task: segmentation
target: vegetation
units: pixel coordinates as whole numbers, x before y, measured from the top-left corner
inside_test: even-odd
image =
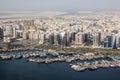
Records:
[[[84,46],[90,46],[94,44],[92,42],[88,42],[84,44],[86,45]]]
[[[20,48],[25,47],[22,45],[17,45],[19,44],[15,45],[8,45],[7,49],[9,49]]]
[[[41,45],[34,47],[36,48],[48,50],[51,49],[59,51],[61,50],[61,46],[51,45]]]
[[[89,52],[93,53],[97,55],[101,54],[105,56],[110,56],[111,54],[111,56],[115,55],[113,56],[119,55],[120,57],[120,50],[118,49],[99,49],[87,48],[83,48],[79,47],[75,48],[71,47],[62,47],[59,45],[60,46],[56,45],[41,45],[34,47],[36,48],[48,50],[50,49],[54,50],[61,51],[61,50],[67,52],[74,52],[82,54],[85,53]]]

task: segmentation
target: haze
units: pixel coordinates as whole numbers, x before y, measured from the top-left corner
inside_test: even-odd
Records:
[[[86,11],[90,10],[88,11],[95,10],[102,10],[106,11],[111,10],[120,10],[120,0],[0,0],[0,11],[68,11],[72,12],[77,11]]]

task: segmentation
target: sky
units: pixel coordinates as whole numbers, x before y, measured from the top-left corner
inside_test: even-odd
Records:
[[[120,10],[120,0],[0,0],[0,11],[70,11],[70,12],[74,11],[72,12],[77,11],[94,11],[98,10],[98,11],[102,10],[102,11],[106,10],[104,11],[111,10],[109,11],[116,10]]]

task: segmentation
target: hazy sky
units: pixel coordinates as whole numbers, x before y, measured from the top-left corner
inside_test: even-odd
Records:
[[[104,11],[109,10],[120,10],[120,0],[0,0],[0,11],[17,11],[15,10],[20,11],[74,11],[89,10],[106,10]]]

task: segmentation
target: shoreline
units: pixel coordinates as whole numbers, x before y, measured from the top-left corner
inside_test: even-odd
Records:
[[[120,67],[120,60],[119,62],[120,57],[118,56],[119,57],[109,56],[105,56],[101,54],[87,53],[82,54],[78,53],[59,53],[56,51],[54,51],[50,53],[48,51],[39,49],[26,49],[22,50],[24,49],[20,50],[20,49],[18,50],[12,50],[4,51],[1,53],[0,54],[0,60],[8,60],[19,59],[23,58],[28,62],[34,62],[40,64],[45,63],[43,64],[48,64],[56,62],[65,62],[70,64],[68,65],[72,66],[70,67],[76,71],[85,71],[86,69],[93,70],[97,70],[99,68],[103,68],[116,67]],[[75,61],[78,61],[78,63],[76,64],[71,63]],[[107,60],[104,60],[105,59]],[[83,62],[80,62],[81,61]],[[89,62],[90,61],[92,62]]]

